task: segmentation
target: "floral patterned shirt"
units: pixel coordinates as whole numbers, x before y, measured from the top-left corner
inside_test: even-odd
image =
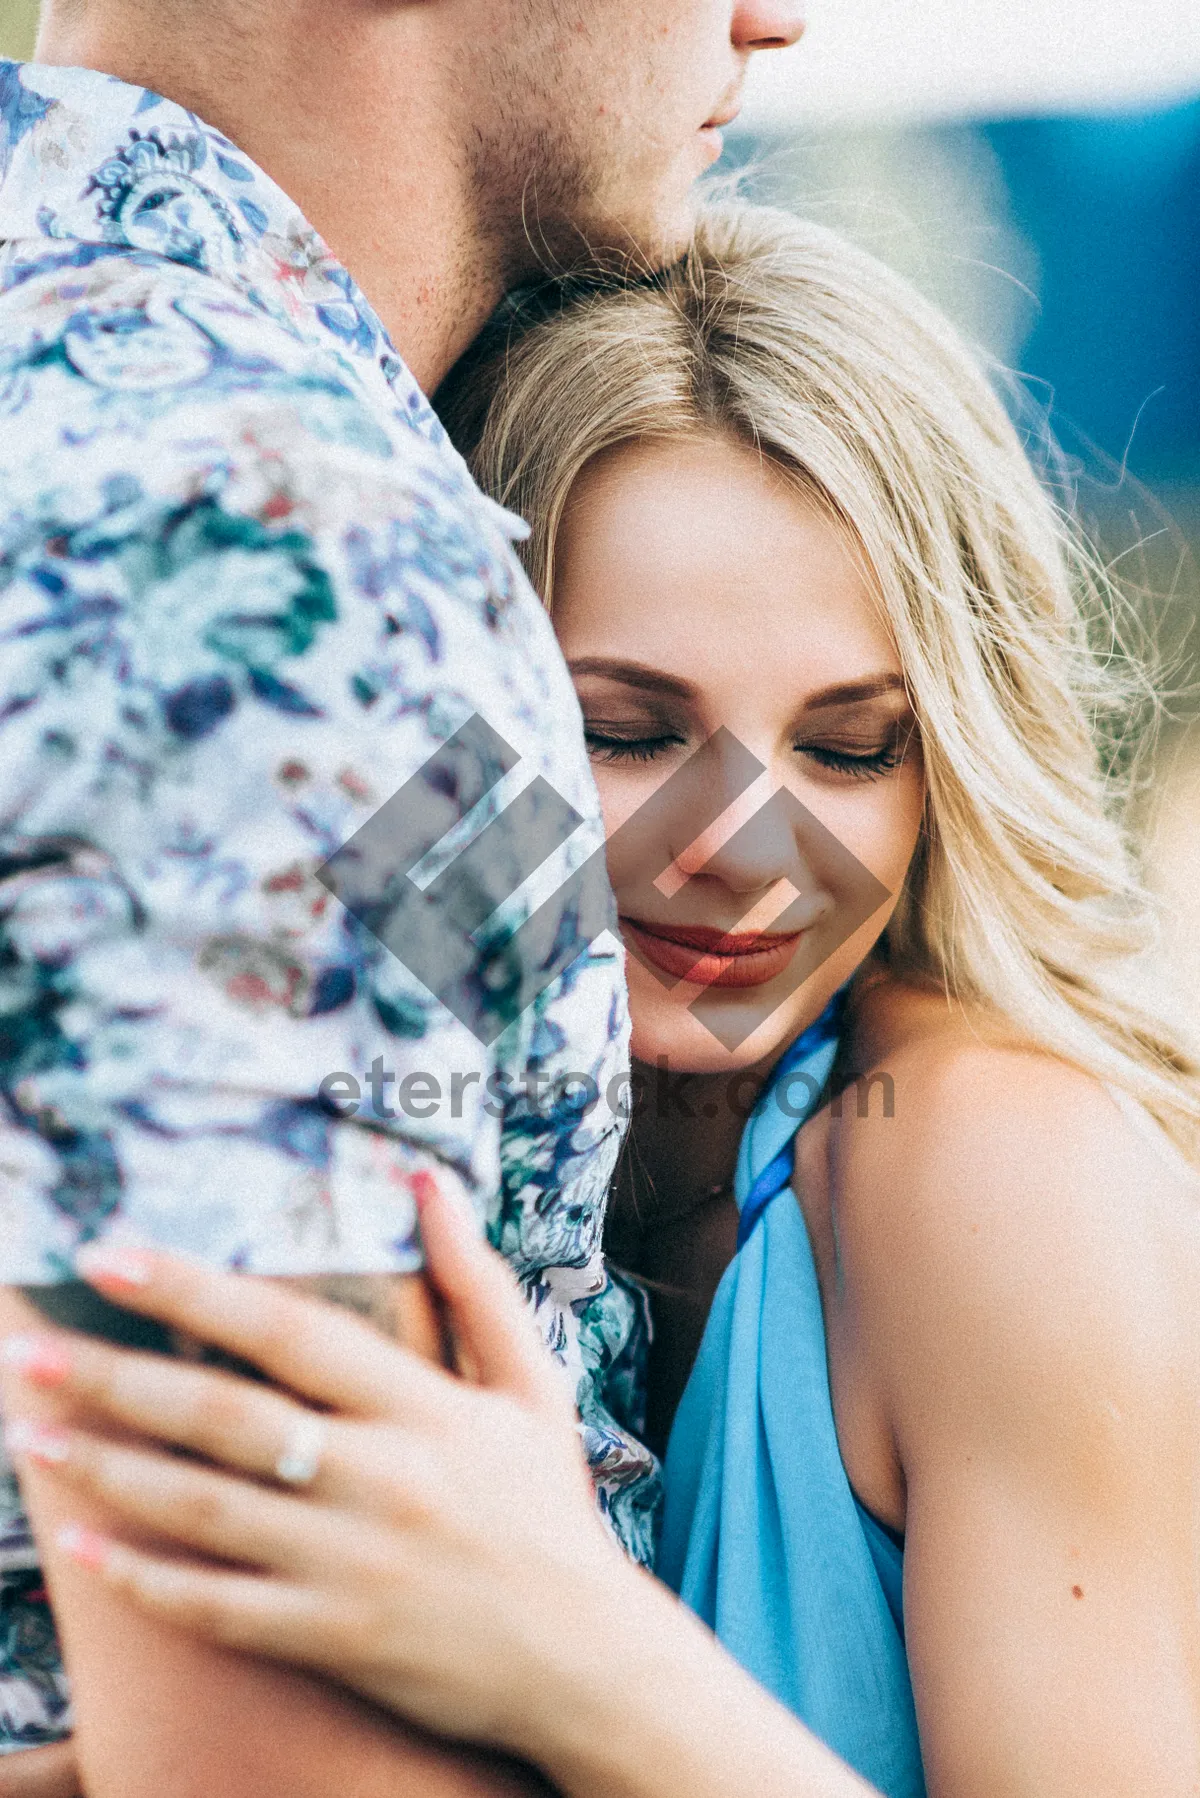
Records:
[[[602,1505],[631,1553],[648,1560],[658,1471],[638,1441],[645,1315],[637,1295],[605,1274],[599,1251],[603,1201],[620,1140],[628,1021],[607,896],[570,876],[594,865],[602,834],[574,696],[546,620],[511,551],[521,526],[481,496],[362,294],[284,194],[222,135],[163,97],[91,72],[0,62],[0,1281],[38,1284],[68,1279],[79,1243],[122,1231],[257,1273],[407,1271],[419,1265],[412,1189],[431,1169],[462,1182],[525,1284],[548,1339],[572,1373]],[[0,1751],[52,1739],[67,1728],[66,1693],[15,1483],[0,1467]],[[382,816],[437,864],[421,876],[416,853],[359,857],[356,880],[378,871],[370,904],[342,902],[328,871]],[[470,851],[518,805],[545,857]]]

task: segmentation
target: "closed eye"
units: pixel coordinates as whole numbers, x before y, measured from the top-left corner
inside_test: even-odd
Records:
[[[855,775],[860,779],[873,779],[874,775],[885,775],[900,766],[903,756],[893,743],[882,750],[873,750],[865,755],[853,755],[845,750],[827,750],[818,744],[806,743],[801,751],[824,768],[830,768],[845,775]]]
[[[905,761],[911,738],[910,731],[868,750],[854,750],[827,744],[803,743],[796,745],[797,752],[805,755],[822,767],[850,778],[865,779],[878,778],[892,772]]]
[[[686,739],[675,733],[665,733],[654,735],[628,736],[585,726],[585,740],[590,756],[608,765],[623,761],[642,763],[650,762],[671,749],[682,745]]]

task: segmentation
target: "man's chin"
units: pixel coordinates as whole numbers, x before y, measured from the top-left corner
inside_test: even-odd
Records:
[[[650,216],[612,213],[577,225],[581,270],[624,277],[655,273],[676,263],[687,250],[694,231],[699,199],[693,190],[686,197]]]
[[[613,185],[576,209],[565,230],[558,260],[564,270],[615,275],[647,275],[678,262],[691,242],[700,205],[696,168],[681,161],[670,176],[658,184],[657,192],[631,192],[631,188]]]

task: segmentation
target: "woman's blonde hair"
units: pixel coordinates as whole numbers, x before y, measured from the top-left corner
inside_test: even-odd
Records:
[[[897,975],[936,981],[949,994],[998,1014],[1019,1035],[1134,1095],[1191,1154],[1200,1117],[1198,1066],[1146,972],[1158,936],[1155,910],[1137,875],[1121,819],[1128,781],[1120,747],[1131,698],[1146,690],[1135,660],[1121,651],[1113,589],[1035,473],[1006,411],[950,323],[902,279],[828,230],[766,208],[730,205],[707,213],[685,260],[654,281],[592,287],[498,323],[438,401],[485,491],[533,523],[524,558],[535,587],[553,607],[556,541],[575,482],[595,457],[625,442],[718,432],[753,446],[831,508],[862,546],[893,633],[922,737],[928,792],[923,838],[884,944]]]

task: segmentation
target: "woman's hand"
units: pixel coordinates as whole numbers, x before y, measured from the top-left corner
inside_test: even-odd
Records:
[[[96,1427],[54,1432],[11,1421],[9,1446],[163,1540],[162,1553],[148,1553],[82,1530],[66,1531],[64,1544],[75,1559],[151,1614],[218,1643],[319,1670],[427,1729],[530,1755],[580,1608],[619,1616],[622,1596],[649,1585],[626,1561],[599,1519],[564,1378],[541,1343],[507,1267],[479,1238],[472,1218],[443,1190],[430,1190],[421,1215],[428,1259],[468,1381],[432,1367],[360,1321],[318,1301],[140,1249],[95,1248],[80,1256],[79,1269],[107,1298],[196,1336],[261,1369],[296,1398],[221,1371],[79,1339],[24,1337],[7,1341],[4,1356],[31,1383],[56,1388],[85,1408]]]

